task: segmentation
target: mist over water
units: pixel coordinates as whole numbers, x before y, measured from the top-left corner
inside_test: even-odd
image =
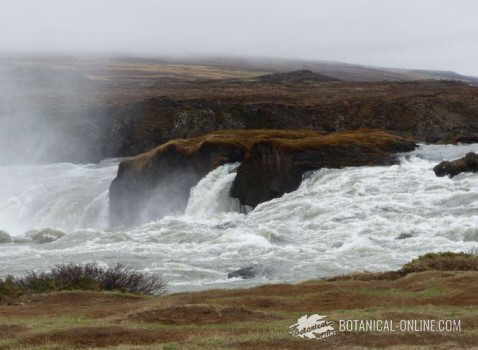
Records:
[[[68,234],[55,242],[40,245],[31,243],[3,245],[0,255],[1,276],[10,273],[20,274],[29,269],[45,270],[57,263],[97,261],[108,265],[121,261],[140,270],[160,273],[170,281],[171,290],[188,290],[227,286],[236,287],[283,281],[296,281],[329,276],[360,270],[378,271],[396,269],[416,256],[433,251],[465,251],[478,247],[478,174],[461,174],[452,179],[436,177],[431,169],[441,160],[459,158],[469,151],[478,151],[478,145],[457,146],[427,145],[403,156],[399,165],[378,167],[363,167],[339,169],[324,169],[308,174],[298,190],[260,205],[246,215],[240,213],[238,203],[228,196],[237,164],[224,165],[208,174],[192,191],[185,213],[160,219],[132,229],[112,231],[107,229],[108,187],[116,172],[117,161],[113,160],[94,165],[76,165],[68,163],[28,166],[0,166],[0,181],[5,184],[0,191],[0,228],[17,237],[23,237],[26,230],[47,227],[60,228]],[[227,272],[251,265],[260,265],[262,273],[252,280],[227,279]],[[403,233],[413,235],[408,239],[396,240]]]
[[[2,229],[6,230],[11,234],[20,235],[31,229],[51,227],[67,231],[88,227],[107,228],[109,224],[108,219],[108,187],[117,170],[118,161],[105,161],[98,164],[83,164],[60,163],[44,165],[13,165],[0,167],[0,181],[3,185],[0,189],[0,221]]]
[[[4,59],[0,59],[0,165],[49,163],[66,161],[71,162],[99,161],[101,157],[101,138],[107,120],[99,113],[91,113],[87,106],[95,106],[96,87],[78,67],[71,69],[62,68],[61,64],[55,65],[55,59],[46,64],[40,60],[31,62],[27,59]]]

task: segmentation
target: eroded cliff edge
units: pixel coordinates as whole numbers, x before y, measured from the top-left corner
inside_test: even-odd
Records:
[[[150,151],[123,161],[119,166],[118,173],[110,187],[110,223],[115,226],[131,226],[170,214],[180,213],[185,209],[191,188],[196,185],[201,178],[216,167],[226,163],[241,162],[230,192],[231,196],[239,199],[242,205],[254,206],[297,189],[305,172],[322,168],[339,168],[347,166],[380,165],[389,165],[397,162],[396,154],[413,150],[417,146],[413,141],[378,130],[361,129],[355,131],[326,134],[308,130],[233,130],[219,131],[193,138],[172,140]]]

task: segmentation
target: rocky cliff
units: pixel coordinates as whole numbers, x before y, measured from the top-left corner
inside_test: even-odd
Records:
[[[346,166],[377,165],[393,164],[396,160],[394,154],[415,149],[415,144],[407,139],[376,130],[364,130],[327,134],[306,130],[231,130],[215,132],[195,138],[172,140],[150,151],[124,161],[120,164],[117,176],[110,187],[110,216],[113,225],[134,225],[169,214],[182,212],[185,208],[190,190],[202,177],[219,165],[232,162],[242,162],[231,190],[231,196],[238,198],[243,205],[255,206],[260,203],[297,189],[305,172],[325,167],[338,168]]]
[[[308,129],[326,133],[364,128],[382,129],[401,136],[413,138],[417,141],[430,143],[451,142],[458,137],[478,137],[478,89],[463,83],[442,81],[361,83],[339,82],[290,81],[295,76],[287,75],[285,80],[259,81],[230,81],[194,83],[180,91],[169,91],[168,97],[157,97],[112,108],[109,113],[113,122],[104,153],[110,156],[132,156],[149,150],[157,145],[176,138],[193,137],[223,129]]]
[[[45,58],[35,63],[16,59],[11,62],[0,62],[0,73],[4,79],[0,82],[0,145],[2,149],[2,158],[5,163],[28,161],[55,162],[63,161],[84,162],[96,162],[104,158],[134,156],[174,139],[195,137],[219,130],[232,129],[307,129],[323,132],[354,130],[360,128],[376,128],[424,142],[452,142],[456,140],[476,140],[478,136],[478,89],[465,82],[450,81],[463,78],[446,72],[440,72],[438,78],[448,80],[397,81],[423,78],[422,73],[414,73],[408,78],[402,74],[391,76],[373,69],[374,79],[366,74],[336,74],[332,71],[323,71],[300,65],[248,71],[238,67],[220,68],[216,66],[172,65],[147,60],[111,62],[101,64],[95,60],[82,63]],[[435,77],[429,71],[424,77]],[[341,66],[349,72],[350,66]],[[300,70],[284,72],[290,69]]]

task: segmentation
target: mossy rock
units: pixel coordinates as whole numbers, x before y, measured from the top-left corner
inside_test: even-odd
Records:
[[[67,235],[63,232],[58,230],[47,228],[48,229],[37,230],[33,230],[26,233],[26,236],[30,237],[32,241],[41,244],[49,243],[57,240]]]

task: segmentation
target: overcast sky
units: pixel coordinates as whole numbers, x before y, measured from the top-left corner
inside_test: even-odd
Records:
[[[454,70],[462,73],[478,75],[478,0],[249,0],[2,0],[0,11],[0,51],[51,51],[68,53],[81,52],[148,54],[178,54],[270,56],[341,61],[345,62],[394,67]]]

